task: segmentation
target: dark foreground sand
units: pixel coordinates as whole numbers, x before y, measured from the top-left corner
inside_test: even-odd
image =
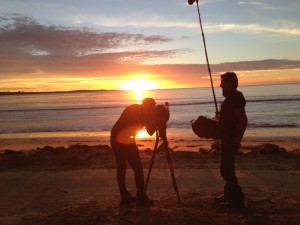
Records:
[[[271,145],[266,142],[257,143],[249,141],[242,144],[241,152],[237,157],[237,175],[244,190],[246,198],[246,209],[242,212],[236,212],[222,209],[213,203],[212,198],[222,192],[223,181],[218,172],[219,160],[217,151],[210,151],[210,143],[187,142],[183,140],[179,140],[170,145],[175,151],[171,153],[174,163],[176,177],[182,203],[178,204],[173,188],[164,153],[160,151],[157,155],[147,191],[150,197],[156,200],[155,206],[150,208],[138,208],[134,205],[127,207],[120,207],[118,190],[115,178],[115,165],[113,155],[109,145],[85,145],[79,144],[68,147],[47,147],[24,151],[7,150],[0,154],[0,224],[38,224],[45,225],[68,224],[90,225],[103,224],[205,224],[209,225],[228,224],[262,224],[266,225],[281,224],[300,225],[300,161],[299,148],[292,147],[288,152],[278,146]],[[152,151],[140,143],[141,154],[146,176]],[[132,172],[129,168],[127,176],[128,188],[133,195],[135,191]],[[188,148],[194,151],[198,148],[201,152],[187,152]]]

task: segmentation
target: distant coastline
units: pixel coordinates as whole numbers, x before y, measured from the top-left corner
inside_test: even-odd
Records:
[[[55,94],[70,93],[74,93],[91,92],[99,92],[116,91],[114,90],[108,90],[102,89],[100,90],[79,90],[63,91],[55,91],[39,92],[27,92],[23,91],[13,92],[0,92],[0,96],[3,95],[22,95],[39,94]]]
[[[29,92],[23,91],[12,91],[0,92],[0,96],[7,95],[22,95],[41,94],[54,94],[71,93],[75,93],[94,92],[101,92],[120,91],[125,91],[127,90],[111,89],[101,89],[97,90],[77,90],[59,91],[44,91],[46,92],[40,91],[27,91]],[[258,86],[268,86],[287,85],[300,84],[300,83],[296,82],[297,83],[283,83],[277,84],[279,83],[271,84],[266,84],[248,85],[242,85],[238,87]],[[212,88],[210,87],[188,87],[184,88],[166,88],[161,90],[180,89],[185,89],[204,88]],[[214,84],[215,88],[219,86]]]

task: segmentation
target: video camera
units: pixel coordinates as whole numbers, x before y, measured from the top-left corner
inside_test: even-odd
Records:
[[[163,105],[156,105],[155,112],[155,113],[158,119],[159,118],[163,119],[167,122],[168,121],[170,117],[169,106],[168,102],[164,102],[166,103]]]
[[[170,117],[169,105],[167,101],[164,105],[156,105],[155,112],[157,119],[157,124],[158,128],[159,136],[160,137],[165,141],[167,141],[166,132],[167,127],[166,124]]]

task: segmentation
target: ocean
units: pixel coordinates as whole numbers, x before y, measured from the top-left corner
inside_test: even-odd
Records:
[[[131,91],[85,91],[58,93],[43,93],[8,95],[0,95],[0,139],[9,138],[67,137],[85,136],[102,137],[108,137],[110,130],[124,108],[129,105],[135,103],[141,103],[141,99],[145,97],[152,97],[156,100],[157,104],[169,103],[171,116],[168,125],[168,137],[193,137],[197,138],[191,130],[190,121],[201,115],[213,117],[215,113],[215,108],[211,88],[191,88],[187,89],[150,90],[137,94]],[[249,122],[245,135],[247,137],[300,137],[300,84],[282,84],[279,85],[242,86],[238,88],[244,95],[247,101],[246,110]],[[219,110],[221,102],[224,98],[222,97],[221,88],[215,87],[217,101]]]

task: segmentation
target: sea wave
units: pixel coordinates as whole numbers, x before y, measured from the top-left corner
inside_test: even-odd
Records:
[[[50,111],[61,111],[78,110],[87,110],[104,109],[110,109],[119,108],[123,108],[126,106],[97,106],[93,107],[77,107],[59,108],[44,108],[20,109],[8,109],[0,110],[0,112],[27,112]]]
[[[250,123],[246,126],[249,128],[300,128],[300,126],[297,124],[292,123],[288,124],[280,124],[262,123]],[[181,129],[182,128],[189,128],[191,127],[191,123],[188,121],[180,123],[169,122],[168,125],[169,128]]]
[[[88,129],[83,129],[85,130],[78,128],[80,129],[67,129],[63,128],[59,129],[43,128],[45,129],[28,129],[10,130],[0,131],[0,134],[16,134],[20,133],[24,134],[29,133],[49,133],[66,132],[108,132],[111,130],[107,128],[98,129],[100,128],[96,129],[92,128]]]
[[[64,129],[66,128],[56,129],[47,128],[41,129],[30,129],[10,130],[0,131],[0,134],[13,134],[40,133],[47,133],[68,132],[110,132],[110,130],[107,126],[106,128],[101,128],[79,129],[81,128],[75,129]],[[272,128],[276,129],[287,128],[296,128],[294,129],[300,128],[300,127],[294,124],[250,124],[249,123],[248,128],[261,129],[268,129]],[[173,131],[175,130],[179,132],[183,130],[192,130],[191,126],[188,122],[179,126],[177,126],[173,124],[168,125],[168,130],[172,130]]]
[[[69,107],[63,107],[43,108],[31,108],[23,109],[25,108],[19,109],[21,108],[15,109],[0,109],[0,112],[25,112],[46,111],[55,111],[76,110],[91,110],[112,109],[123,108],[127,106],[125,105],[99,105],[101,106],[97,106]],[[272,99],[251,99],[247,100],[247,103],[269,102],[296,102],[300,101],[300,98],[276,98]],[[169,105],[171,107],[187,106],[200,105],[209,105],[215,103],[212,101],[196,101],[194,102],[170,102]],[[222,103],[218,100],[218,104]]]
[[[265,123],[261,123],[257,124],[253,123],[254,124],[248,124],[248,127],[257,128],[298,128],[300,127],[296,124],[275,124]]]

